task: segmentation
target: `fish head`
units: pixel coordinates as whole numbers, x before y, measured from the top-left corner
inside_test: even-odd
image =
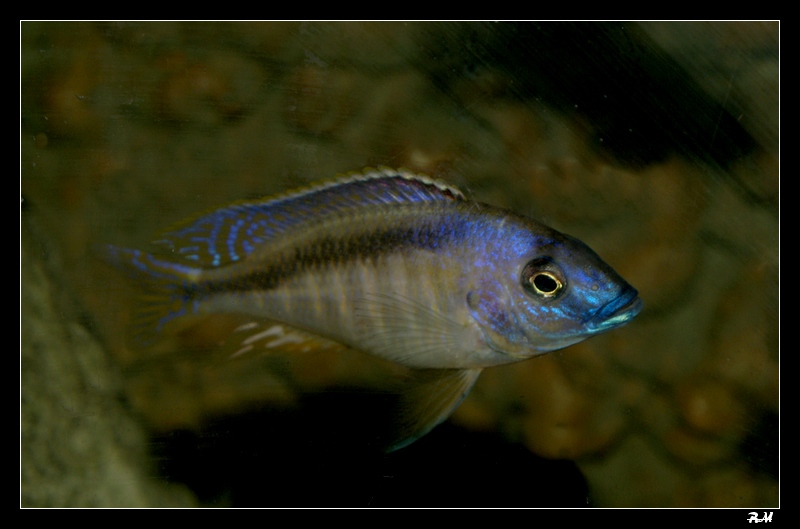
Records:
[[[469,292],[467,302],[473,318],[480,328],[486,345],[508,362],[527,358],[563,348],[625,324],[634,318],[642,309],[642,302],[635,289],[583,242],[536,223],[533,229],[523,230],[522,235],[501,239],[479,287]]]

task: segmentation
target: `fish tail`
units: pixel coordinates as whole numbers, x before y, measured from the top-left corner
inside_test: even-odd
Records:
[[[143,346],[153,345],[169,324],[180,317],[195,313],[199,297],[197,280],[199,269],[168,261],[139,250],[108,245],[102,248],[102,253],[106,262],[123,272],[135,282],[138,290],[138,306],[133,317],[132,325],[137,343]]]

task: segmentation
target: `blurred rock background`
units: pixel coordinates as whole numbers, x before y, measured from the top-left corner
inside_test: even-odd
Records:
[[[779,25],[775,22],[717,23],[21,23],[21,501],[23,506],[305,505],[468,505],[648,507],[778,507]],[[646,309],[632,324],[560,352],[511,366],[487,369],[450,422],[407,449],[382,457],[359,443],[362,425],[374,422],[383,367],[346,351],[224,360],[202,346],[229,328],[224,321],[185,333],[180,342],[145,354],[126,345],[132,286],[98,260],[92,249],[105,243],[144,248],[158,231],[192,214],[230,201],[262,196],[377,165],[403,167],[447,180],[475,199],[519,211],[586,241],[640,291]],[[488,481],[530,484],[529,488],[466,487]],[[339,420],[336,409],[359,410]]]

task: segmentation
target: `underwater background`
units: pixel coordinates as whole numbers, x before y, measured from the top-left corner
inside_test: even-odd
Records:
[[[21,506],[410,506],[779,507],[779,23],[773,22],[553,23],[354,22],[188,23],[21,22]],[[453,417],[416,444],[388,455],[373,452],[367,440],[371,426],[384,420],[381,367],[347,353],[220,358],[207,346],[225,332],[225,321],[188,330],[171,345],[144,352],[132,347],[127,335],[136,287],[96,256],[98,244],[143,247],[162,229],[189,216],[235,200],[266,196],[370,166],[402,167],[456,184],[468,197],[533,217],[586,242],[639,291],[645,310],[630,324],[564,350],[513,365],[487,369]]]

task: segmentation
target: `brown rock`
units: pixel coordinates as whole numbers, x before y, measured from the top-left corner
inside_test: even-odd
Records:
[[[720,437],[739,437],[747,425],[745,410],[745,405],[735,395],[731,387],[724,383],[703,378],[699,378],[683,385],[677,392],[677,397],[682,416],[688,425],[702,434],[708,434]]]

